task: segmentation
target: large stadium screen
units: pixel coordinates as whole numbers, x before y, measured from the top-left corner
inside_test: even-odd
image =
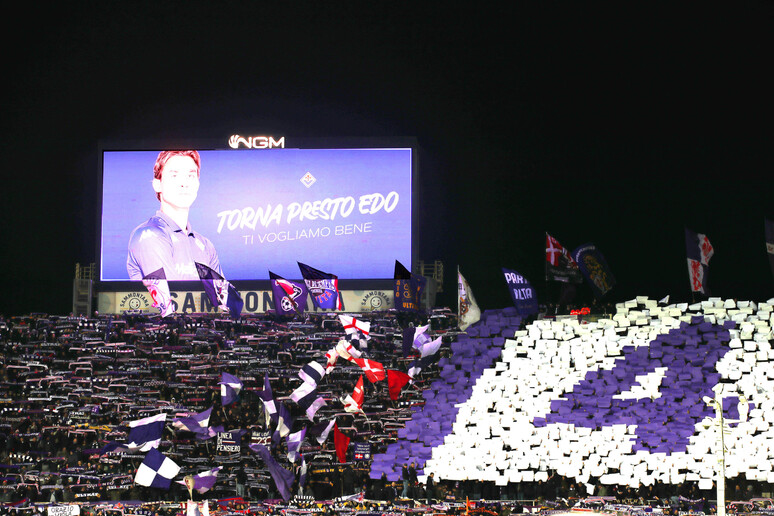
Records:
[[[393,278],[395,259],[407,264],[412,263],[412,194],[413,148],[279,148],[267,150],[199,150],[198,191],[186,201],[190,228],[205,238],[196,242],[202,252],[216,255],[224,276],[230,280],[267,280],[270,271],[286,278],[300,278],[297,261],[336,275],[344,281]],[[130,237],[140,225],[146,224],[134,237],[144,246],[159,235],[147,230],[149,220],[159,212],[161,204],[155,192],[154,167],[160,152],[160,150],[103,150],[100,259],[100,279],[104,282],[118,282],[136,279],[128,262]],[[167,279],[175,280],[172,264],[166,267]],[[173,266],[186,268],[179,253]],[[172,178],[162,173],[162,181]]]

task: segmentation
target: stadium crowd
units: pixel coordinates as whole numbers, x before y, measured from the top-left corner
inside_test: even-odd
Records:
[[[271,314],[253,315],[234,321],[215,314],[176,315],[165,319],[139,314],[58,317],[45,314],[0,318],[0,469],[0,499],[5,513],[32,511],[47,504],[80,503],[85,513],[106,514],[119,506],[121,513],[177,514],[190,494],[184,485],[174,482],[169,490],[141,486],[133,481],[145,454],[137,452],[101,452],[107,442],[126,440],[128,422],[163,412],[172,417],[212,409],[209,425],[244,431],[237,450],[219,445],[218,438],[198,439],[191,433],[166,424],[162,444],[165,454],[182,467],[178,478],[220,465],[217,481],[209,492],[193,495],[194,500],[210,499],[211,510],[264,514],[283,513],[399,512],[414,511],[420,502],[428,511],[454,514],[479,510],[500,514],[538,507],[549,510],[592,495],[572,480],[552,474],[547,482],[525,482],[497,487],[493,482],[453,481],[424,476],[421,464],[405,464],[401,481],[370,478],[370,458],[396,440],[398,431],[424,403],[422,391],[439,373],[431,362],[403,390],[397,400],[392,400],[386,382],[366,382],[362,415],[345,411],[340,400],[350,392],[363,371],[357,367],[335,367],[317,389],[326,402],[312,421],[288,397],[299,384],[298,373],[305,363],[319,359],[346,334],[336,314],[309,312],[292,320]],[[352,439],[344,462],[338,459],[332,436],[319,443],[310,432],[299,450],[309,467],[305,483],[293,485],[294,501],[282,500],[264,461],[248,447],[252,443],[269,443],[271,432],[260,396],[267,376],[275,398],[291,411],[295,428],[335,419],[338,430]],[[429,333],[444,338],[436,360],[448,355],[457,331],[456,316],[446,308],[422,314],[389,311],[357,315],[370,322],[370,339],[357,341],[364,356],[394,370],[406,372],[418,354],[402,354],[404,329],[429,323]],[[677,486],[658,484],[636,489],[616,486],[593,495],[614,497],[620,503],[674,506],[688,499],[704,512],[711,512],[707,502],[715,492],[700,492],[694,483]],[[238,401],[223,407],[219,382],[222,372],[234,375],[244,383]],[[761,496],[760,485],[739,479],[729,481],[728,499],[739,500]],[[298,475],[300,464],[288,460],[284,441],[272,451],[279,464]],[[464,500],[490,500],[471,508]]]

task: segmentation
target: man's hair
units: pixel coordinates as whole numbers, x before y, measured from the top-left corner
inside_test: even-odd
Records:
[[[172,151],[161,151],[158,156],[153,168],[154,174],[154,179],[162,180],[162,171],[169,159],[175,156],[186,156],[192,158],[197,168],[197,177],[200,172],[200,156],[197,150],[174,150]],[[160,200],[160,194],[158,191],[156,194],[158,200]]]

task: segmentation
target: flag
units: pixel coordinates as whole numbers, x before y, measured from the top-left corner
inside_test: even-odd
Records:
[[[431,341],[431,339],[426,333],[430,326],[431,325],[423,325],[425,326],[410,327],[403,331],[403,356],[406,357],[410,352],[412,348],[418,350],[427,342]]]
[[[304,428],[297,432],[289,434],[287,437],[287,442],[288,458],[291,462],[295,462],[298,458],[300,448],[306,434],[306,428]]]
[[[306,486],[307,474],[308,468],[305,460],[303,454],[301,454],[301,465],[299,471],[299,478],[298,482],[301,487]]]
[[[316,413],[321,407],[326,405],[325,400],[318,394],[316,385],[308,382],[304,382],[290,394],[290,398],[300,406],[305,412],[309,421],[313,420]]]
[[[293,472],[282,468],[272,456],[270,451],[267,447],[260,444],[250,444],[249,447],[262,458],[268,469],[274,481],[277,488],[284,500],[288,501],[291,497],[291,489],[295,479]]]
[[[309,428],[309,434],[315,438],[320,446],[326,441],[328,436],[336,421],[334,417],[328,422],[322,422]]]
[[[364,321],[351,316],[339,315],[340,321],[347,335],[355,335],[362,334],[366,339],[370,338],[369,334],[370,328],[370,322]]]
[[[557,281],[567,283],[582,283],[583,279],[578,265],[567,250],[552,236],[546,233],[546,281]]]
[[[302,367],[298,375],[305,383],[311,383],[316,387],[326,373],[325,369],[322,365],[315,361],[312,361]]]
[[[764,219],[765,227],[765,236],[766,248],[768,256],[770,266],[773,276],[774,274],[774,221],[768,219]]]
[[[605,258],[595,245],[591,243],[581,245],[572,252],[572,256],[579,268],[584,278],[591,288],[596,298],[600,298],[607,294],[615,285],[616,281],[607,263]]]
[[[127,439],[128,443],[127,447],[129,450],[145,452],[158,447],[161,441],[162,434],[166,420],[167,413],[163,413],[133,421],[129,423],[130,429]]]
[[[161,441],[162,435],[166,420],[167,413],[161,413],[156,415],[133,421],[129,423],[130,430],[127,438],[127,443],[110,442],[101,449],[99,453],[103,454],[111,452],[134,451],[147,452],[158,447]]]
[[[231,453],[239,453],[241,449],[241,438],[248,430],[238,429],[236,430],[226,431],[222,431],[217,434],[217,438],[216,451]]]
[[[201,435],[203,439],[204,436],[213,437],[208,435],[208,426],[211,413],[214,408],[211,407],[200,413],[189,416],[180,417],[173,420],[173,427],[179,430],[188,431],[197,434],[197,439]]]
[[[267,371],[265,374],[263,390],[258,394],[264,405],[266,420],[266,424],[268,427],[270,420],[276,422],[278,416],[277,414],[277,410],[270,384]]]
[[[311,297],[313,305],[319,309],[325,309],[344,310],[343,301],[338,288],[338,276],[320,271],[302,263],[297,262],[308,291]]]
[[[278,315],[292,315],[296,313],[302,313],[306,310],[308,293],[305,284],[289,281],[270,271],[269,272],[272,289],[275,310]]]
[[[707,279],[708,265],[709,261],[714,254],[714,250],[705,234],[696,233],[685,227],[686,250],[690,284],[692,292],[700,292],[708,296]]]
[[[361,358],[355,358],[354,361],[363,371],[371,383],[383,380],[385,377],[385,371],[383,365],[380,363],[372,360]]]
[[[208,266],[196,262],[195,265],[205,291],[211,304],[219,309],[228,310],[232,318],[236,319],[240,317],[244,303],[235,287],[219,274]]]
[[[150,273],[143,278],[142,282],[148,290],[153,302],[153,307],[159,308],[161,317],[164,318],[174,313],[175,309],[174,304],[172,301],[169,287],[163,267],[156,271]]]
[[[407,372],[412,379],[416,377],[422,369],[433,363],[435,357],[431,355],[431,356],[422,357],[415,360],[411,363]]]
[[[364,400],[364,393],[363,376],[361,375],[351,395],[347,395],[342,401],[344,405],[344,410],[351,413],[362,412],[362,407]]]
[[[325,370],[326,374],[332,371],[339,356],[337,351],[335,347],[326,352],[326,366]]]
[[[293,421],[290,413],[284,404],[280,403],[278,410],[278,416],[277,425],[274,433],[272,437],[273,442],[278,442],[289,434],[293,425]]]
[[[502,268],[505,280],[512,299],[519,315],[522,317],[527,317],[538,313],[539,309],[535,290],[526,278],[516,271],[510,269]]]
[[[165,489],[169,490],[172,479],[180,472],[180,467],[173,461],[154,448],[149,451],[142,463],[137,470],[134,481],[138,484],[147,487],[152,487]]]
[[[347,452],[350,442],[350,438],[344,434],[340,431],[337,424],[334,424],[334,440],[337,457],[340,463],[345,463],[346,461]],[[362,383],[362,376],[361,381]]]
[[[421,300],[422,294],[426,285],[426,279],[422,276],[413,274],[404,267],[400,262],[396,260],[394,274],[394,291],[395,309],[398,311],[419,311],[421,308]]]
[[[218,473],[222,469],[222,466],[217,467],[209,470],[192,476],[193,482],[192,489],[195,489],[198,493],[203,494],[212,488],[216,482]],[[175,482],[182,485],[187,485],[185,480]]]
[[[236,401],[243,386],[242,382],[236,377],[228,373],[223,372],[220,383],[221,387],[221,391],[222,405],[225,406],[230,404]]]
[[[420,356],[424,357],[432,355],[436,353],[442,344],[442,336],[440,336],[434,340],[426,333],[429,328],[429,325],[416,327],[414,334],[412,347],[416,349],[420,352]]]
[[[361,352],[357,349],[353,347],[350,343],[342,339],[337,344],[335,349],[337,354],[341,357],[353,363],[355,358],[361,358]]]
[[[397,401],[400,395],[402,388],[412,379],[409,375],[400,371],[387,369],[386,374],[390,399],[394,401]]]
[[[458,270],[458,323],[460,330],[464,331],[472,324],[479,321],[481,313],[470,288],[466,280]]]

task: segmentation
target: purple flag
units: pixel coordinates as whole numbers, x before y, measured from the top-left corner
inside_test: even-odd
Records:
[[[268,426],[270,421],[276,422],[278,417],[277,410],[271,387],[269,382],[268,373],[265,373],[263,390],[258,394],[263,403],[266,416],[266,425]]]
[[[327,422],[322,422],[309,428],[309,432],[311,436],[314,436],[318,443],[318,444],[322,445],[326,441],[328,436],[334,425],[336,420],[334,418]]]
[[[291,498],[291,489],[296,476],[291,471],[282,468],[272,456],[270,451],[267,447],[260,444],[249,444],[250,449],[259,455],[266,465],[272,477],[279,492],[286,501]]]
[[[196,262],[195,265],[205,291],[211,304],[216,307],[220,308],[227,309],[234,320],[240,317],[244,304],[242,299],[235,287],[214,270],[205,265]]]
[[[208,428],[210,416],[213,409],[211,406],[210,408],[200,413],[189,416],[180,417],[173,420],[173,426],[178,429],[195,433],[198,439],[206,439],[212,437],[209,434]]]
[[[595,296],[599,299],[608,293],[615,285],[616,281],[602,253],[591,242],[578,247],[572,252],[572,256],[585,279],[590,286]]]
[[[300,448],[306,434],[306,428],[304,428],[297,432],[287,435],[287,442],[288,458],[291,462],[295,462],[298,458]]]
[[[404,267],[400,262],[396,260],[394,274],[394,289],[395,309],[399,311],[411,311],[415,312],[421,310],[421,300],[422,294],[426,285],[426,279],[422,276],[413,274]]]
[[[539,309],[535,290],[525,277],[516,271],[504,268],[502,270],[512,299],[519,315],[525,317],[538,313]]]
[[[135,475],[135,483],[148,487],[160,488],[169,490],[171,484],[171,480],[179,473],[180,467],[173,461],[165,456],[156,449],[151,449],[138,469]]]
[[[236,401],[243,385],[241,381],[236,377],[228,373],[223,372],[220,384],[221,388],[222,405],[225,406],[230,404]]]
[[[279,315],[293,315],[296,313],[303,313],[307,308],[308,292],[305,283],[299,283],[287,280],[270,271],[269,272],[272,288],[275,311]]]
[[[206,492],[212,488],[217,480],[217,474],[223,468],[220,466],[193,476],[194,483],[192,488],[201,494]],[[186,486],[185,480],[176,481],[176,483]]]
[[[326,405],[325,400],[317,393],[316,385],[308,382],[304,382],[295,390],[291,394],[290,398],[300,406],[306,412],[307,418],[311,421],[313,420],[316,413],[321,407]]]
[[[344,310],[343,301],[338,288],[338,277],[334,275],[313,268],[303,263],[297,262],[308,291],[315,307],[322,309]]]

